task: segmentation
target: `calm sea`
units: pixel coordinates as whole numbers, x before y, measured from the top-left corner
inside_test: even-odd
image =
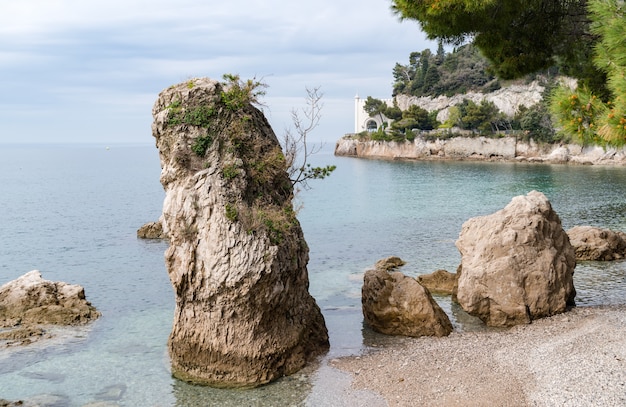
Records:
[[[315,165],[336,164],[338,169],[328,179],[311,182],[312,189],[300,193],[300,218],[310,250],[310,290],[322,309],[330,332],[331,350],[319,366],[257,390],[230,391],[191,386],[170,378],[166,342],[171,326],[174,299],[162,258],[167,244],[136,239],[136,228],[159,217],[164,194],[159,183],[160,166],[156,149],[151,145],[25,145],[0,147],[0,285],[36,268],[47,279],[84,285],[87,297],[104,314],[98,321],[44,347],[37,346],[16,350],[0,349],[0,398],[15,400],[39,396],[57,399],[57,405],[79,406],[99,402],[122,406],[323,405],[358,405],[363,394],[347,393],[349,377],[329,367],[326,361],[337,356],[358,354],[372,347],[387,346],[394,341],[363,328],[360,304],[362,273],[380,258],[396,255],[408,262],[403,271],[412,276],[442,268],[454,272],[461,259],[454,245],[465,219],[498,211],[514,197],[537,189],[548,196],[566,229],[578,225],[592,225],[626,231],[626,168],[499,163],[445,162],[389,162],[335,157],[327,151],[314,156]],[[605,263],[588,262],[577,265],[575,277],[579,305],[626,303],[626,262]],[[443,297],[436,297],[459,330],[482,329],[478,324]]]

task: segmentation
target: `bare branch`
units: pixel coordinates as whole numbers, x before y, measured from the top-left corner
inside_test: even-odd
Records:
[[[292,121],[295,129],[295,134],[290,130],[286,130],[283,139],[283,143],[284,153],[287,165],[289,177],[295,190],[296,185],[300,184],[303,188],[308,189],[308,180],[313,179],[321,179],[327,177],[335,168],[335,166],[317,167],[312,167],[308,160],[310,156],[320,151],[323,145],[308,145],[307,138],[312,131],[319,126],[321,118],[321,111],[323,107],[322,99],[323,95],[320,90],[320,87],[311,88],[307,88],[306,107],[301,110],[293,109],[291,112]]]

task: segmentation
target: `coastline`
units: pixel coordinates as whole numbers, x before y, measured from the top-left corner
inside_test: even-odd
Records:
[[[388,406],[579,406],[596,405],[609,406],[626,405],[626,305],[576,306],[564,313],[506,329],[493,329],[477,332],[454,332],[446,337],[401,338],[396,346],[376,349],[367,354],[334,359],[330,365],[351,374],[353,390],[374,392],[384,398]],[[512,137],[494,139],[482,137],[460,137],[428,141],[418,136],[413,142],[375,141],[361,141],[347,136],[336,142],[335,156],[388,160],[465,161],[557,164],[626,167],[626,150],[622,148],[584,147],[573,144],[550,145],[519,141]]]
[[[354,390],[367,390],[381,395],[390,406],[541,406],[626,405],[626,305],[576,307],[565,313],[534,321],[528,325],[520,325],[509,329],[478,332],[452,333],[449,337],[436,338],[432,337],[406,338],[399,345],[363,355],[334,359],[331,365],[352,375]]]
[[[386,141],[358,140],[351,135],[347,135],[336,142],[334,155],[338,156],[377,159],[396,160],[436,160],[520,162],[557,164],[596,165],[626,166],[626,147],[619,148],[596,146],[582,146],[575,144],[540,144],[533,141],[523,141],[511,136],[499,138],[475,137],[455,137],[447,139],[427,140],[420,136],[416,137],[413,141]]]

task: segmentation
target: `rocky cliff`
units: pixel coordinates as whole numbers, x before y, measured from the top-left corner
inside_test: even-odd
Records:
[[[246,387],[259,385],[299,370],[312,358],[326,350],[329,345],[324,319],[315,301],[308,292],[308,249],[291,204],[293,188],[286,172],[284,157],[277,139],[263,114],[250,103],[250,89],[238,81],[225,84],[204,78],[191,80],[171,87],[161,92],[153,108],[153,131],[162,166],[161,181],[166,193],[162,217],[163,229],[171,242],[165,256],[168,273],[176,294],[176,305],[173,328],[169,340],[169,351],[174,376],[192,382],[222,387]]]
[[[518,83],[507,86],[490,93],[471,92],[449,96],[442,95],[437,97],[419,97],[404,95],[397,95],[396,100],[401,110],[407,110],[409,106],[416,105],[428,111],[438,111],[437,120],[443,122],[447,120],[449,115],[449,108],[458,104],[462,103],[465,98],[479,104],[484,100],[494,103],[499,110],[507,115],[511,116],[515,115],[521,106],[529,107],[541,101],[544,87],[540,85],[538,81],[534,81],[528,84]]]
[[[335,148],[335,155],[368,158],[393,159],[414,159],[431,160],[435,159],[468,160],[497,160],[537,162],[612,165],[626,165],[626,148],[605,148],[598,146],[583,147],[575,144],[554,145],[546,144],[541,145],[531,141],[521,141],[514,137],[491,138],[481,137],[456,137],[445,139],[426,140],[422,137],[417,137],[412,141],[397,142],[393,141],[362,141],[349,135],[337,141]]]

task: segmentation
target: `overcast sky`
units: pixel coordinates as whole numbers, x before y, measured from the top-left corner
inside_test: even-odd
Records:
[[[264,110],[276,133],[280,135],[290,124],[290,109],[304,106],[305,88],[319,86],[325,95],[322,122],[311,138],[331,143],[353,129],[354,96],[390,97],[392,86],[392,68],[396,62],[406,63],[410,52],[436,48],[436,44],[426,41],[416,22],[401,22],[390,12],[390,0],[320,0],[309,2],[286,0],[123,0],[0,0],[0,142],[115,142],[151,143],[151,108],[159,92],[170,85],[201,75],[221,80],[223,73],[240,74],[242,78],[262,78],[269,86],[264,101],[267,106]]]

